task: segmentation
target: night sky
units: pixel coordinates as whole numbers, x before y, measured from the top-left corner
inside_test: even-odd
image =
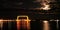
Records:
[[[59,7],[60,3],[59,4],[60,0],[54,0],[57,2],[53,2],[55,1],[48,3],[51,5],[51,9],[47,11],[43,10],[35,9],[29,9],[32,8],[37,8],[41,7],[41,6],[40,2],[38,2],[35,0],[1,0],[0,3],[0,18],[5,18],[14,19],[19,15],[27,15],[31,18],[33,19],[37,17],[38,20],[39,18],[46,19],[59,19],[60,9],[60,5]],[[51,1],[52,1],[53,0],[51,0]],[[54,4],[55,4],[55,5],[54,6]],[[34,17],[31,17],[32,16]],[[40,16],[41,16],[41,17],[40,18]]]

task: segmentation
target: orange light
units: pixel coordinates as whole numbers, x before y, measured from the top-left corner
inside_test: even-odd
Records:
[[[29,21],[28,16],[17,16],[17,21],[16,19],[17,23],[17,30],[20,30],[20,26],[22,26],[24,30],[27,28],[27,30],[31,29],[30,28],[30,19]],[[19,19],[19,17],[26,17],[28,19]],[[22,24],[21,25],[21,23],[22,23]]]
[[[49,25],[48,21],[43,21],[44,25],[43,23],[43,30],[49,30]]]
[[[0,20],[0,27],[1,29],[0,30],[2,30],[3,26],[3,22],[4,21]]]
[[[20,21],[17,21],[17,30],[20,30]]]

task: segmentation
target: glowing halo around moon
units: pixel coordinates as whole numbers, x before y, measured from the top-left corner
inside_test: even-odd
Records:
[[[45,5],[43,5],[44,7],[39,8],[45,10],[50,10],[50,8],[51,10],[50,5],[43,4]]]
[[[40,8],[36,8],[36,9],[43,10],[50,10],[51,8],[49,2],[50,4],[51,0],[35,0],[41,4],[41,7]]]
[[[50,3],[49,5],[50,1],[48,0],[42,0],[41,5],[43,6],[39,9],[48,10],[52,9],[50,7]]]

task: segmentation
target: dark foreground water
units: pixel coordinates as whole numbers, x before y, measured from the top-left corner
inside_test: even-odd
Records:
[[[30,21],[30,29],[27,30],[43,30],[44,28],[43,24],[45,24],[41,21]],[[2,29],[0,28],[2,30],[17,30],[17,26],[16,22],[6,22],[4,23],[3,24],[3,28]],[[57,25],[55,21],[50,22],[52,21],[48,21],[49,25],[49,30],[60,30],[58,29],[57,29],[56,25]],[[20,27],[20,30],[26,30],[28,29],[24,29],[23,27]],[[59,23],[60,23],[59,21],[58,24]],[[59,28],[59,27],[58,26],[58,28]],[[59,25],[60,25],[60,24],[59,24]]]

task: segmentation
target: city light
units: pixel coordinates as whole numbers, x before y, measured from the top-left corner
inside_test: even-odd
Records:
[[[47,23],[49,21],[44,21],[42,22]]]
[[[57,30],[59,29],[59,24],[58,23],[60,20],[56,19],[58,20],[49,20],[52,21],[56,21],[56,24]]]

